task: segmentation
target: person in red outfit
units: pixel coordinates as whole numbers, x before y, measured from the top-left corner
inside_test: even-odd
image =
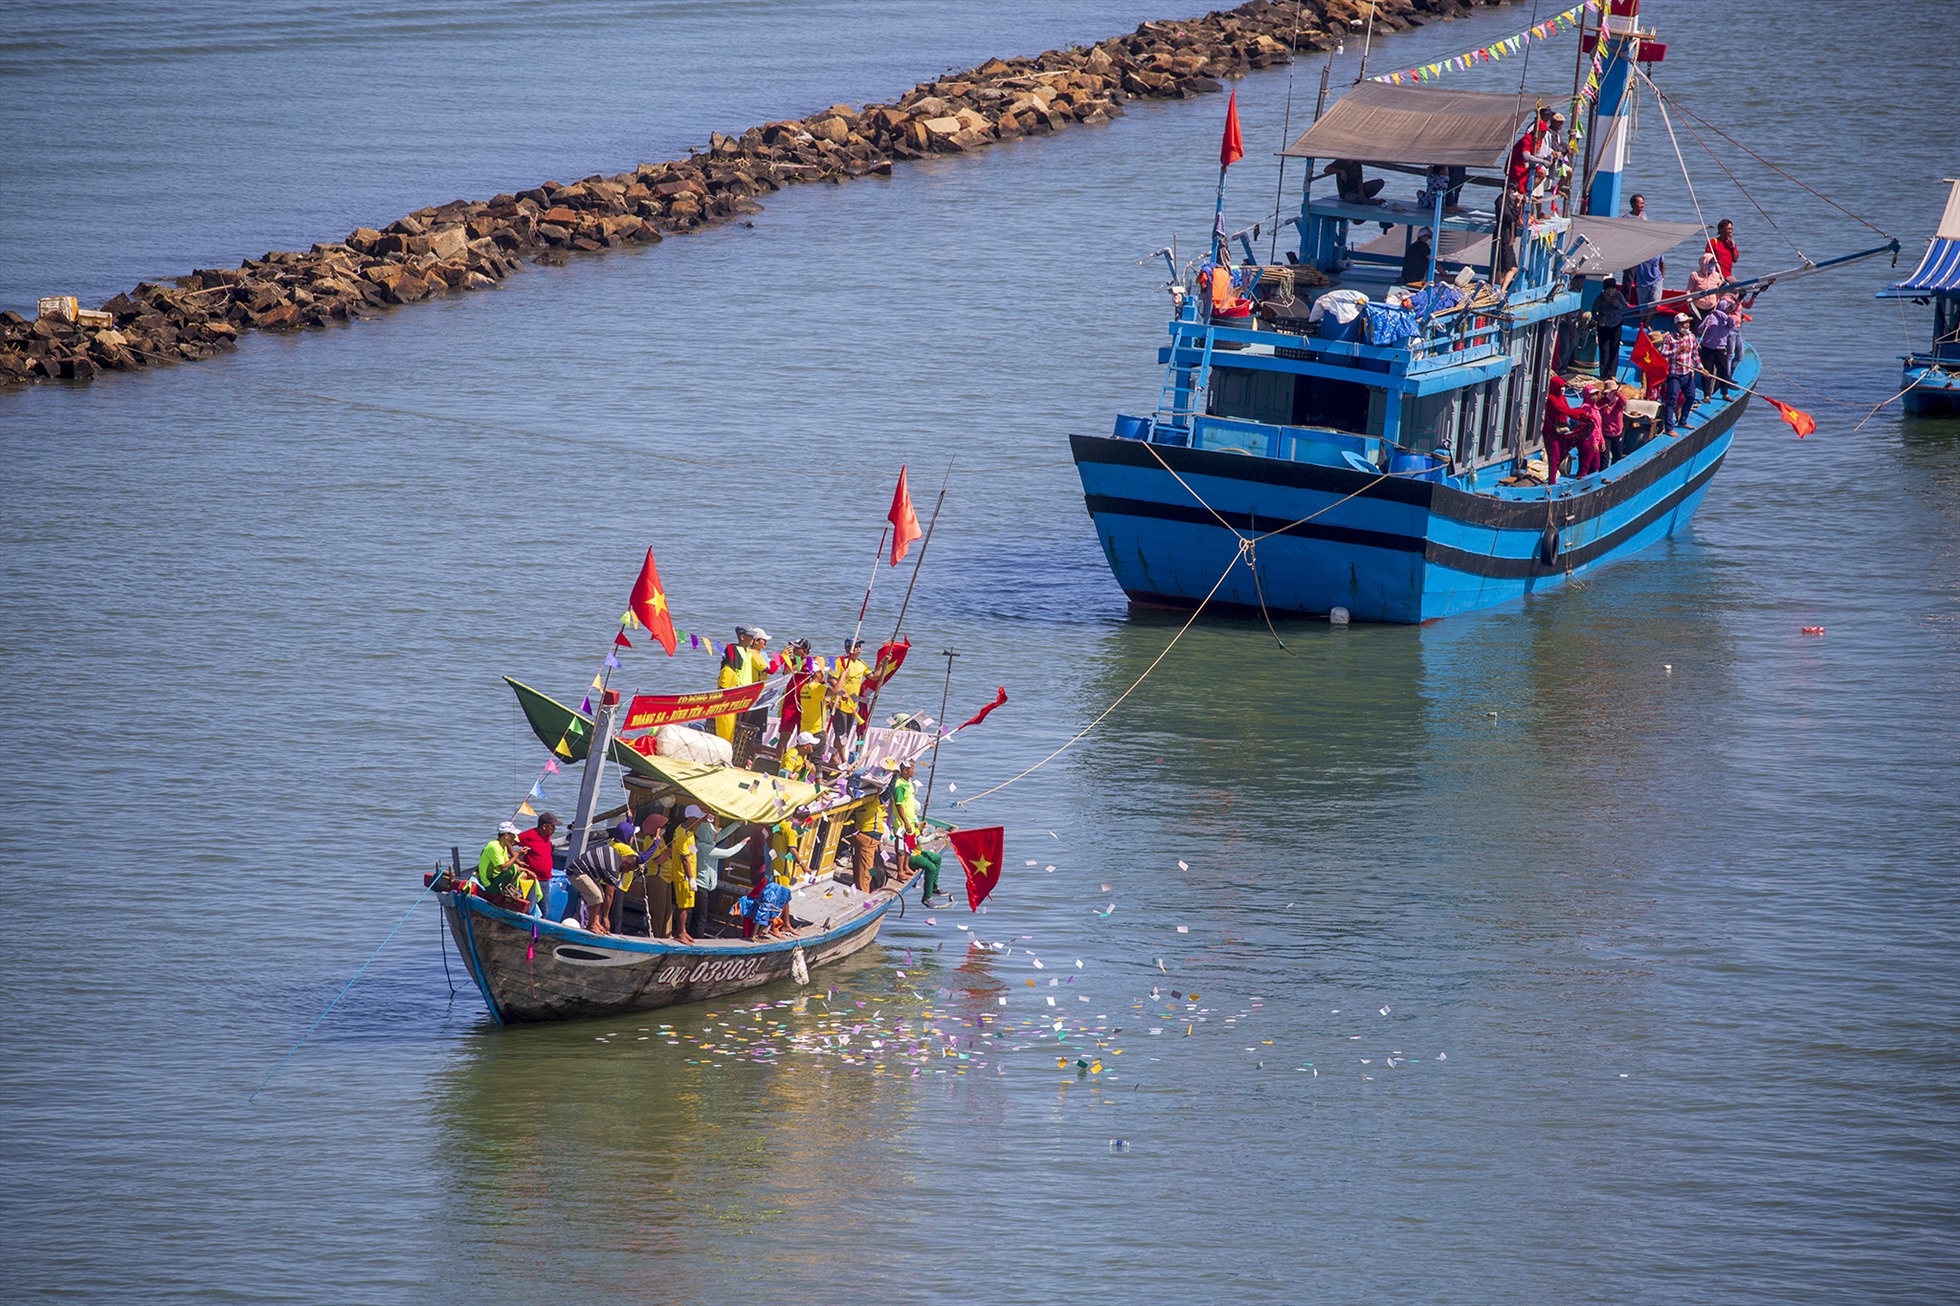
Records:
[[[1582,402],[1577,411],[1585,415],[1587,420],[1583,423],[1574,421],[1575,432],[1578,436],[1579,460],[1578,475],[1582,477],[1593,475],[1602,470],[1606,444],[1602,430],[1601,416],[1596,401],[1599,386],[1588,382],[1581,388]]]
[[[1733,238],[1733,222],[1724,218],[1718,224],[1716,233],[1707,243],[1706,252],[1714,254],[1724,283],[1732,280],[1734,267],[1740,253]]]
[[[1582,444],[1583,438],[1597,428],[1597,412],[1584,403],[1573,405],[1567,401],[1563,384],[1555,376],[1553,385],[1548,391],[1542,431],[1547,461],[1547,485],[1555,485],[1566,455]]]
[[[1627,400],[1624,391],[1618,383],[1607,383],[1593,399],[1593,405],[1598,415],[1600,435],[1605,447],[1608,465],[1620,460],[1627,452],[1624,446],[1624,424],[1627,411]]]
[[[523,869],[528,871],[543,885],[551,880],[553,873],[553,855],[552,838],[561,823],[556,815],[545,811],[537,816],[534,829],[518,834],[518,858]]]

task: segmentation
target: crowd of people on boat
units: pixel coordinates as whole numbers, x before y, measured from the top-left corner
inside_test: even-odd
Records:
[[[731,743],[744,723],[771,737],[771,745],[746,758],[778,776],[818,787],[820,799],[767,822],[725,820],[681,794],[626,813],[612,826],[593,832],[582,853],[568,861],[558,839],[569,831],[556,812],[539,812],[530,830],[506,820],[480,851],[473,878],[477,891],[500,907],[570,923],[600,935],[624,933],[671,939],[683,945],[738,929],[746,940],[788,937],[803,925],[790,912],[794,888],[813,879],[811,828],[822,819],[842,822],[836,844],[860,893],[917,878],[921,902],[933,906],[940,895],[944,831],[925,822],[914,760],[893,758],[867,768],[858,761],[876,688],[903,656],[887,645],[875,670],[862,659],[862,641],[853,637],[830,662],[811,654],[809,640],[793,639],[781,653],[769,652],[770,635],[760,626],[742,625],[722,653],[716,688],[738,688],[775,677],[788,677],[778,705],[708,719],[707,729]],[[721,920],[713,904],[731,878],[731,861],[742,868],[746,889]]]

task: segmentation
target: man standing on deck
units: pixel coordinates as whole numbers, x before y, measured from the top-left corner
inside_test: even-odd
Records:
[[[853,867],[857,886],[862,893],[871,890],[881,842],[887,829],[882,796],[874,794],[859,804],[853,818],[852,835]]]
[[[1699,344],[1689,314],[1681,313],[1675,316],[1674,329],[1658,346],[1659,352],[1666,358],[1668,369],[1661,396],[1661,416],[1664,430],[1670,434],[1685,425],[1695,401],[1695,384],[1697,365],[1700,359]]]
[[[1733,279],[1733,270],[1739,256],[1739,251],[1733,238],[1733,222],[1724,218],[1718,224],[1716,233],[1708,242],[1706,252],[1714,254],[1724,283]]]
[[[858,701],[870,669],[861,659],[862,639],[852,638],[846,642],[842,655],[837,659],[832,671],[830,701],[833,722],[836,728],[837,750],[830,756],[838,758],[846,756],[857,725]]]
[[[523,869],[528,871],[543,885],[548,885],[554,870],[553,835],[562,823],[554,813],[548,811],[538,814],[533,830],[521,832],[518,837],[518,857]]]
[[[723,690],[745,687],[757,683],[766,678],[767,658],[763,651],[769,636],[759,627],[737,625],[736,641],[726,646],[717,679],[717,688]],[[724,740],[732,742],[737,718],[731,713],[714,718],[714,732]]]
[[[1622,344],[1622,329],[1629,302],[1612,277],[1607,276],[1593,305],[1593,312],[1598,362],[1598,374],[1602,381],[1610,384],[1616,381]]]
[[[1626,272],[1626,279],[1631,288],[1628,298],[1630,304],[1643,310],[1642,319],[1654,311],[1661,296],[1665,273],[1665,261],[1663,256],[1657,255]],[[1647,220],[1646,203],[1643,195],[1636,193],[1630,197],[1628,216],[1640,220]]]

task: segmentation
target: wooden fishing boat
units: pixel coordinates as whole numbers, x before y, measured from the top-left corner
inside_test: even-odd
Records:
[[[585,762],[579,808],[570,835],[572,858],[585,842],[581,835],[623,815],[635,816],[664,802],[689,802],[730,821],[770,825],[793,811],[805,827],[797,862],[808,869],[792,887],[787,911],[794,933],[751,940],[740,937],[739,902],[750,882],[741,876],[710,893],[706,914],[709,935],[689,944],[650,936],[652,910],[646,908],[641,930],[602,934],[472,892],[458,850],[452,850],[452,868],[435,884],[454,945],[492,1016],[503,1024],[623,1014],[700,1001],[785,980],[808,982],[810,972],[850,956],[874,943],[882,921],[901,897],[907,877],[877,878],[869,892],[857,888],[855,870],[839,871],[836,856],[842,831],[865,803],[882,801],[881,794],[823,791],[804,783],[739,767],[643,754],[614,735],[620,696],[608,690],[590,717],[514,680],[509,681],[535,734],[570,760]],[[607,772],[619,777],[621,802],[601,813]],[[642,875],[640,893],[645,901],[649,879]]]
[[[1960,180],[1948,179],[1950,190],[1940,222],[1923,258],[1910,276],[1878,292],[1878,298],[1907,299],[1920,304],[1931,304],[1934,310],[1933,340],[1928,350],[1902,356],[1904,393],[1899,397],[1907,412],[1925,415],[1960,414]]]

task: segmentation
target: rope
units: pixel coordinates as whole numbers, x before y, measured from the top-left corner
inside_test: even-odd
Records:
[[[1678,144],[1665,101],[1651,81],[1642,72],[1641,77],[1654,92],[1657,106],[1667,131],[1697,216],[1697,222],[1706,231],[1707,225],[1693,187],[1692,179]]]
[[[392,939],[440,879],[433,876],[393,928],[307,1030],[288,1052],[272,1069],[261,1083],[248,1097],[248,1104],[256,1098],[333,1010]]]
[[[1745,198],[1763,218],[1767,225],[1789,245],[1800,260],[1806,263],[1811,261],[1793,239],[1779,227],[1752,194],[1694,129],[1684,118],[1684,126]]]
[[[1855,220],[1881,236],[1892,239],[1891,234],[1801,181],[1705,119],[1704,120],[1676,101],[1675,106],[1685,118],[1691,118],[1801,189]],[[1653,90],[1658,102],[1663,97],[1658,87],[1636,66],[1634,72]]]
[[[1250,551],[1251,543],[1240,537],[1239,549],[1208,593],[1173,638],[1130,686],[1100,714],[1053,752],[1016,775],[989,789],[958,802],[956,806],[963,810],[972,803],[1008,787],[1038,770],[1073,746],[1092,731],[1138,688],[1169,654],[1197,620],[1232,571]]]

